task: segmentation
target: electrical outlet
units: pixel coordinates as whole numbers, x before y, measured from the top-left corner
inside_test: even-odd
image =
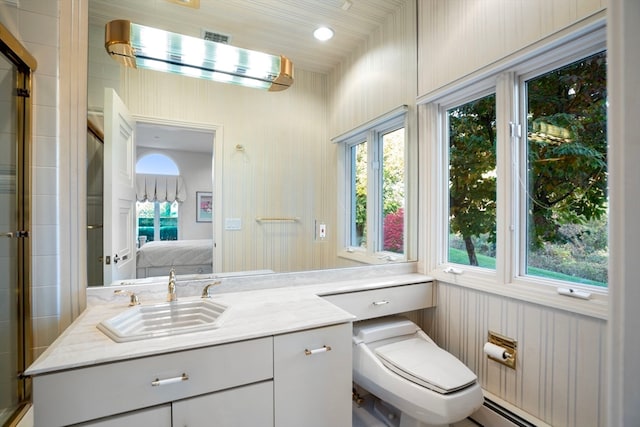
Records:
[[[319,220],[314,220],[314,240],[317,241],[324,241],[326,237],[326,233],[327,229],[326,225],[323,221]]]
[[[322,239],[326,238],[326,224],[322,223],[320,223],[318,227],[318,236],[321,240]]]

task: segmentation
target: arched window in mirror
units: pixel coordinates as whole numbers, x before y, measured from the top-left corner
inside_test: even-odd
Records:
[[[138,246],[141,246],[150,241],[169,240],[178,240],[179,236],[178,224],[179,212],[179,205],[183,198],[183,187],[178,168],[175,162],[167,156],[162,154],[150,154],[140,158],[136,164],[137,198],[136,209]]]

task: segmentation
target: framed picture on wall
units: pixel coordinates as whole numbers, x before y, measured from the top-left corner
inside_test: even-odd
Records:
[[[212,222],[212,214],[213,210],[212,201],[212,192],[196,192],[196,222]]]

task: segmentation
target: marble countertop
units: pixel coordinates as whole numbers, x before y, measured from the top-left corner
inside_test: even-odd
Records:
[[[208,346],[280,334],[352,321],[354,316],[323,299],[322,295],[357,291],[431,281],[431,277],[415,273],[361,279],[337,280],[325,283],[300,286],[283,286],[275,288],[225,292],[224,285],[219,286],[212,299],[228,307],[220,328],[210,330],[120,343],[116,343],[97,329],[96,325],[128,309],[128,300],[119,298],[102,303],[89,306],[37,360],[27,369],[26,374],[32,376],[58,371]],[[182,297],[178,286],[178,296],[180,300],[198,299],[194,295]],[[154,304],[164,301],[146,299],[141,304]],[[159,285],[163,290],[167,285]]]

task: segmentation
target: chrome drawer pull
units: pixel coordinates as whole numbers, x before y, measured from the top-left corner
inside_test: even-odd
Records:
[[[311,350],[307,349],[305,349],[304,353],[307,357],[308,356],[315,354],[331,351],[331,347],[329,346],[323,346],[323,347]]]
[[[163,379],[161,380],[157,378],[153,381],[151,383],[152,386],[160,386],[173,384],[189,380],[189,376],[185,373],[184,372],[181,376],[172,378]]]
[[[372,305],[377,306],[389,304],[389,301],[387,300],[384,300],[380,301],[374,301],[372,304]]]

